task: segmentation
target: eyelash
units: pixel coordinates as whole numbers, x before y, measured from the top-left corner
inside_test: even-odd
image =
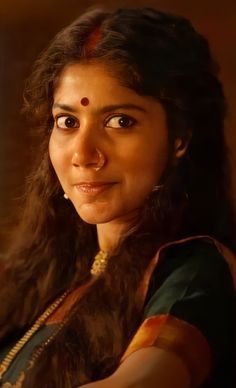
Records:
[[[54,121],[56,125],[56,128],[61,130],[65,130],[72,129],[80,127],[79,126],[78,120],[74,117],[69,115],[60,115],[56,117],[55,117]],[[64,123],[67,119],[71,119],[74,120],[75,125],[77,122],[77,125],[75,126],[70,126],[72,127],[68,126],[67,128],[65,123],[65,127],[59,126],[58,123],[59,120],[61,119],[64,118]]]
[[[110,128],[119,129],[125,129],[133,126],[136,122],[136,120],[129,116],[124,114],[116,114],[109,117],[105,120],[105,123],[106,127]],[[123,127],[121,126],[117,127],[113,127],[108,125],[109,121],[110,121],[117,118],[124,119],[129,121],[129,124],[128,124]]]
[[[107,128],[120,129],[124,129],[132,127],[137,121],[133,118],[127,115],[123,114],[114,114],[105,119],[104,123]],[[68,115],[58,115],[60,116],[55,117],[54,122],[56,126],[57,129],[64,130],[79,128],[79,124],[78,119],[72,116]],[[121,126],[112,126],[107,124],[112,120],[117,119],[115,118],[119,118],[119,120],[124,120],[124,122],[126,121],[125,125],[123,127],[120,123],[119,125]],[[65,123],[67,119],[75,121],[73,122],[75,123],[71,126],[66,126],[66,124],[63,125],[65,126],[60,126],[59,127],[58,122],[61,118],[64,118],[64,123]]]

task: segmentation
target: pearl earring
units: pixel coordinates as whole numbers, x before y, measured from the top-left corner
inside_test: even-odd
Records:
[[[68,195],[65,193],[63,194],[65,195],[63,195],[65,199],[69,199]]]
[[[164,186],[165,185],[155,185],[152,190],[152,192],[161,190]]]

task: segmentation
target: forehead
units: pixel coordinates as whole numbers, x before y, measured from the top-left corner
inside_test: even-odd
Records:
[[[123,86],[119,76],[115,71],[110,69],[109,66],[101,63],[83,63],[78,63],[72,64],[65,66],[57,80],[54,95],[58,95],[61,92],[70,90],[74,92],[76,88],[77,93],[80,93],[93,91],[93,94],[98,93],[104,93],[104,92],[112,94],[114,93],[114,88],[116,89],[116,93],[121,92],[123,93],[121,94],[130,93],[130,94],[134,93],[131,89]]]
[[[89,100],[89,105],[128,104],[133,104],[143,106],[144,109],[148,109],[152,107],[152,105],[161,105],[158,101],[151,97],[143,96],[138,94],[133,90],[125,86],[116,72],[110,69],[107,65],[99,63],[74,63],[66,66],[61,73],[57,81],[54,93],[54,103],[73,104],[80,104],[85,98]],[[81,104],[85,106],[88,104]]]

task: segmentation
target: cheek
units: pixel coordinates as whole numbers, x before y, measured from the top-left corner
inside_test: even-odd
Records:
[[[51,135],[49,142],[48,150],[49,152],[49,157],[52,165],[56,172],[55,164],[56,166],[56,156],[57,154],[55,146]]]
[[[167,142],[155,146],[155,144],[151,144],[147,147],[143,146],[139,147],[135,152],[129,153],[133,157],[127,158],[126,171],[129,172],[130,178],[136,180],[139,178],[143,181],[157,184],[155,183],[158,181],[165,169],[168,161],[169,148]],[[125,172],[125,165],[124,170]]]
[[[158,178],[161,176],[164,171],[169,157],[169,150],[168,133],[165,127],[158,136],[158,133],[154,133],[153,139],[150,139],[148,146],[145,151],[145,155],[142,154],[145,161],[145,165],[148,173],[149,170],[149,175],[157,176],[155,177]]]
[[[155,156],[153,160],[152,161],[152,168],[150,167],[152,170],[154,175],[156,175],[159,179],[164,172],[168,163],[169,157],[169,148],[168,144],[165,144],[162,148],[158,149],[158,150],[154,156]]]
[[[57,175],[59,180],[61,181],[63,177],[64,161],[64,154],[62,151],[55,142],[53,138],[53,136],[52,135],[49,141],[49,155],[51,163]]]

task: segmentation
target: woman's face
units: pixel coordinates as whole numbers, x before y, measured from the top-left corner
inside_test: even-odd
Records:
[[[138,95],[132,90],[121,85],[118,79],[109,72],[106,67],[101,64],[75,64],[65,67],[61,75],[54,94],[54,102],[53,109],[54,125],[49,144],[49,150],[51,161],[63,189],[74,206],[81,218],[88,223],[97,224],[110,222],[130,218],[136,215],[153,188],[158,183],[167,163],[168,153],[168,133],[164,109],[158,102],[151,98]]]

